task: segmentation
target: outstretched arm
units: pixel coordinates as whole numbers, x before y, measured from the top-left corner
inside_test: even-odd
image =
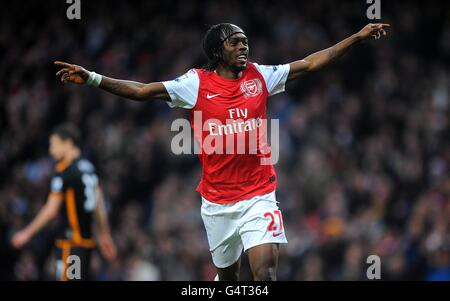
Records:
[[[56,217],[60,208],[62,201],[62,195],[55,193],[51,193],[48,198],[47,202],[34,219],[27,227],[20,231],[15,234],[12,239],[12,245],[17,248],[21,248],[38,232],[50,221]]]
[[[96,86],[106,91],[116,95],[138,101],[142,101],[154,99],[160,99],[170,101],[170,97],[161,81],[147,84],[131,81],[115,79],[97,74],[95,72],[91,72],[80,66],[59,61],[55,61],[54,64],[62,68],[55,74],[61,78],[61,82],[66,83],[73,83],[81,85],[89,85]]]
[[[317,70],[343,55],[351,46],[361,41],[369,39],[378,39],[382,36],[386,35],[385,29],[391,25],[387,24],[382,24],[379,23],[375,24],[368,24],[363,29],[333,46],[324,50],[312,54],[301,60],[290,63],[290,70],[288,80],[296,79],[301,74]]]

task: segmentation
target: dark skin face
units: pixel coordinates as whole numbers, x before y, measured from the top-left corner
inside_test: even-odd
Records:
[[[221,76],[228,79],[235,79],[240,77],[242,71],[246,69],[247,66],[249,49],[248,43],[248,39],[242,32],[234,34],[224,41],[223,53],[222,54],[223,61],[219,63],[218,67],[216,68],[216,72]]]

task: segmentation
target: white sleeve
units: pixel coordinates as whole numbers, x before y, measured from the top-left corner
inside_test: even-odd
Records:
[[[51,181],[51,187],[50,191],[54,193],[58,193],[62,192],[63,188],[63,184],[64,184],[62,177],[58,176],[54,176]]]
[[[170,81],[166,81],[162,82],[166,89],[171,99],[172,100],[166,103],[172,108],[177,107],[188,109],[192,109],[195,105],[197,100],[199,87],[199,77],[195,69],[192,69],[183,75],[175,79]]]
[[[290,64],[276,65],[259,65],[254,63],[255,66],[260,73],[263,77],[265,81],[269,96],[277,94],[285,91],[285,84],[287,80],[289,74],[290,68]]]

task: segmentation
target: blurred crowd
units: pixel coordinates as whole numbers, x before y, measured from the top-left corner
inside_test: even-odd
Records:
[[[106,196],[113,236],[118,248],[119,258],[110,265],[98,253],[94,254],[92,265],[95,280],[212,280],[215,275],[200,214],[201,199],[195,189],[201,174],[197,155],[174,155],[169,146],[175,133],[170,131],[171,122],[177,118],[188,118],[188,110],[170,108],[162,101],[140,103],[122,99],[93,88],[61,84],[55,77],[54,59],[65,60],[109,76],[147,82],[173,79],[193,67],[201,67],[206,61],[202,53],[201,40],[209,24],[232,22],[243,28],[249,38],[251,60],[263,64],[287,63],[329,46],[357,31],[370,21],[366,17],[367,1],[269,1],[81,1],[81,20],[67,20],[65,1],[2,2],[0,29],[0,280],[51,280],[54,276],[53,239],[58,220],[41,232],[22,251],[13,250],[9,241],[13,233],[26,225],[42,206],[49,191],[49,178],[54,164],[48,154],[48,135],[54,126],[65,121],[75,123],[83,133],[83,154],[95,164]],[[368,255],[378,255],[381,260],[381,277],[385,280],[450,280],[450,150],[449,141],[450,71],[450,4],[445,1],[382,1],[382,21],[392,25],[387,38],[358,45],[332,66],[288,84],[286,92],[269,99],[269,115],[280,120],[280,159],[275,168],[278,175],[277,200],[282,211],[289,244],[281,247],[278,280],[367,280]],[[242,279],[252,278],[245,256],[242,267]]]

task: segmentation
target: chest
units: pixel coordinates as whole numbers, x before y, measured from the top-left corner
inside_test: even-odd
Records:
[[[200,82],[200,86],[197,103],[193,111],[201,112],[204,119],[217,119],[222,121],[229,120],[246,120],[252,118],[265,117],[267,94],[262,78],[255,76],[246,76],[239,81],[223,82],[207,78]]]

